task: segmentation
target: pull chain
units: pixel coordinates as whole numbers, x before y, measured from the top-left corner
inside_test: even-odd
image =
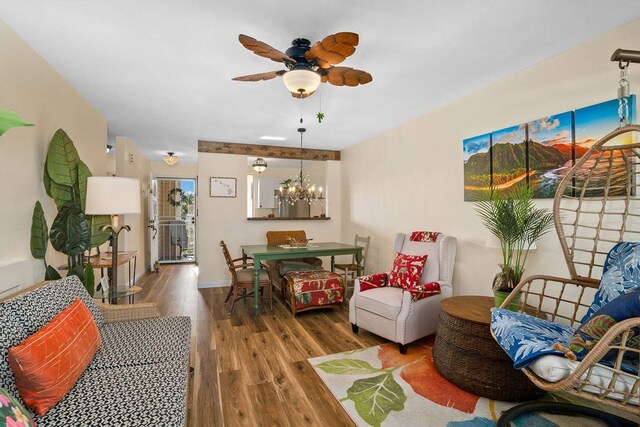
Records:
[[[630,94],[630,88],[628,79],[627,74],[629,62],[625,63],[620,62],[619,65],[620,71],[620,79],[619,83],[620,87],[618,88],[617,97],[619,101],[618,116],[619,114],[620,127],[623,127],[629,124],[629,109],[628,98]]]

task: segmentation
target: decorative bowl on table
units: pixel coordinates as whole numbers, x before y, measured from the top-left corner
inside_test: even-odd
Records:
[[[289,247],[302,248],[307,247],[309,243],[309,242],[314,239],[302,239],[298,240],[290,237],[286,238],[289,243]]]

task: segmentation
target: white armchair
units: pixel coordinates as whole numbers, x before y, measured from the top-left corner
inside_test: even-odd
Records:
[[[440,294],[413,301],[411,293],[401,288],[386,286],[378,287],[361,291],[361,278],[356,278],[354,285],[354,293],[349,302],[349,317],[354,334],[360,327],[399,344],[400,353],[405,354],[409,343],[436,332],[438,325],[441,300],[452,295],[452,280],[457,240],[452,237],[439,234],[435,242],[427,241],[412,241],[409,234],[397,233],[394,242],[394,253],[401,253],[409,255],[428,255],[421,278],[421,283],[437,282],[440,286]]]

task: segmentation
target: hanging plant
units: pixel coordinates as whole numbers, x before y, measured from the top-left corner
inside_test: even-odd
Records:
[[[319,123],[322,123],[322,121],[325,117],[325,115],[322,111],[322,94],[320,94],[319,99],[319,111],[316,115],[317,118]]]
[[[167,198],[168,203],[175,207],[180,206],[185,202],[185,194],[183,190],[179,188],[173,188],[173,189],[169,191],[168,196],[168,200]]]

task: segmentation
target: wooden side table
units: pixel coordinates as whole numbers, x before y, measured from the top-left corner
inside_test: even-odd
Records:
[[[129,297],[129,303],[133,303],[135,295],[143,289],[135,285],[137,262],[137,251],[118,251],[118,266],[125,264],[128,264],[129,285],[127,292],[118,292],[118,297],[127,296]],[[105,267],[110,281],[111,275],[112,262],[111,253],[106,253],[99,256],[91,256],[88,260],[95,269],[100,268],[101,272],[101,277],[104,277],[104,271]],[[105,302],[105,297],[104,292],[97,298],[101,298],[103,303]],[[132,268],[132,262],[133,264],[133,271]]]
[[[128,263],[128,270],[129,284],[126,292],[118,292],[117,298],[129,296],[129,303],[134,303],[134,296],[143,289],[135,284],[136,279],[137,259],[138,251],[118,251],[118,266]],[[111,253],[105,253],[85,258],[86,261],[91,263],[94,269],[100,269],[101,273],[101,278],[104,277],[104,271],[106,268],[109,281],[111,281],[112,273],[112,262]],[[101,293],[95,292],[93,296],[94,299],[101,299],[103,303],[107,302],[112,303],[106,295],[102,291]],[[58,267],[59,270],[67,270],[69,265],[65,264]],[[115,303],[117,304],[117,299]]]
[[[490,332],[490,309],[495,306],[494,298],[481,296],[458,296],[444,299],[440,304],[441,312],[433,353],[435,367],[444,378],[465,391],[487,398],[504,401],[522,401],[531,400],[543,395],[544,391],[538,388],[520,371],[513,368],[513,362],[500,346],[495,342]]]

